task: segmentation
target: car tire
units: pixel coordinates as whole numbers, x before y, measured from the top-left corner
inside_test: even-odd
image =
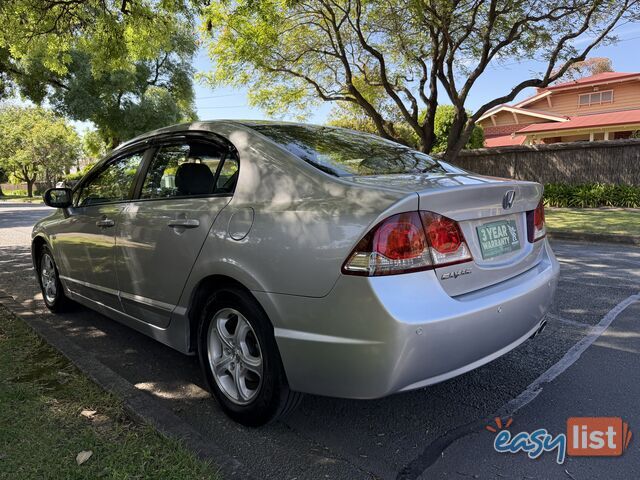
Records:
[[[226,288],[217,291],[209,296],[201,313],[198,331],[198,357],[207,386],[228,416],[245,426],[256,427],[287,415],[299,404],[303,394],[290,390],[276,343],[272,326],[267,316],[255,299],[245,291],[235,288]]]
[[[41,289],[44,302],[48,309],[54,313],[58,313],[66,311],[70,309],[72,303],[70,299],[65,295],[63,287],[60,281],[57,267],[52,253],[48,246],[44,245],[40,250],[38,260],[38,279]]]

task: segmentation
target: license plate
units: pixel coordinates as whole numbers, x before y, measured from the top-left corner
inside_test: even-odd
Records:
[[[483,259],[488,259],[521,249],[515,220],[501,220],[481,225],[477,227],[477,231]]]

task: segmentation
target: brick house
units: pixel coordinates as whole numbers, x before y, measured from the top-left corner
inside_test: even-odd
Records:
[[[551,86],[537,91],[534,95],[513,105],[504,104],[489,111],[478,120],[485,133],[485,146],[490,147],[512,145],[624,139],[628,138],[635,132],[640,130],[640,73],[607,72]]]

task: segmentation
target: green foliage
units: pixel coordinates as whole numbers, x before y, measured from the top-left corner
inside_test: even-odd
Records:
[[[408,59],[423,55],[421,48],[429,44],[425,30],[417,25],[415,16],[407,15],[410,2],[399,1],[375,2],[359,2],[358,28],[354,16],[355,4],[349,6],[347,2],[292,2],[288,0],[242,0],[233,2],[212,2],[204,10],[205,25],[210,38],[208,46],[210,55],[215,61],[215,70],[201,77],[212,86],[227,85],[249,88],[251,104],[262,107],[268,115],[281,116],[292,111],[303,116],[323,101],[337,102],[340,106],[334,124],[344,124],[343,118],[353,112],[369,118],[359,125],[370,130],[368,122],[378,134],[405,143],[416,143],[418,115],[417,104],[411,125],[399,106],[389,95],[383,82],[397,94],[404,95],[411,91],[409,78],[420,78],[420,64]],[[390,78],[382,78],[378,62],[371,50],[362,45],[357,29],[363,30],[364,37],[376,37],[372,45],[389,53],[387,60],[393,71]],[[393,128],[401,122],[410,128],[411,134],[403,127]]]
[[[376,134],[378,131],[370,118],[360,110],[355,107],[348,107],[340,106],[331,112],[328,124],[335,126]],[[450,105],[439,105],[436,110],[434,125],[435,140],[431,151],[435,153],[443,152],[447,149],[448,139],[455,114],[455,108]],[[421,146],[420,140],[411,127],[398,118],[393,124],[392,129],[395,134],[396,140],[413,148],[420,150]],[[482,127],[476,125],[468,142],[465,147],[467,149],[480,148],[484,147],[484,135]],[[423,112],[421,119],[425,118]]]
[[[106,155],[108,147],[104,140],[96,130],[87,130],[82,137],[82,148],[84,157],[94,162]]]
[[[454,121],[455,113],[455,108],[451,105],[439,105],[436,111],[434,126],[435,140],[432,152],[439,153],[447,151],[449,135]],[[476,125],[467,143],[464,148],[468,149],[481,148],[484,146],[484,133],[481,126]]]
[[[331,111],[327,124],[333,126],[355,130],[373,134],[380,134],[374,123],[359,107],[350,105],[339,105]],[[421,147],[419,139],[413,130],[404,122],[400,118],[395,121],[390,123],[389,129],[394,132],[394,140],[419,150]]]
[[[95,164],[96,163],[89,163],[81,169],[76,172],[68,174],[64,176],[64,181],[68,184],[72,184],[81,180]]]
[[[480,134],[474,132],[474,123],[486,112],[497,105],[511,101],[525,88],[547,86],[561,76],[571,64],[581,60],[601,41],[610,39],[614,27],[638,14],[638,2],[623,0],[601,0],[557,3],[549,0],[443,1],[389,0],[309,0],[304,2],[287,0],[238,0],[208,3],[204,10],[203,30],[209,35],[208,48],[216,69],[202,77],[213,86],[249,87],[251,104],[262,107],[269,115],[282,115],[292,110],[309,112],[321,102],[336,102],[347,112],[354,110],[363,113],[369,120],[355,122],[362,128],[375,129],[380,136],[410,144],[403,129],[395,127],[400,122],[408,127],[423,151],[432,151],[434,116],[443,92],[454,106],[458,116],[449,125],[449,140],[445,158],[451,158],[468,143],[479,146]],[[482,105],[468,119],[465,108],[470,94],[490,64],[512,59],[541,61],[541,72],[527,73],[512,89]],[[335,123],[344,125],[343,114]]]
[[[46,110],[40,107],[26,107],[11,106],[0,109],[0,167],[11,174],[15,179],[28,184],[28,196],[32,195],[33,184],[39,179],[51,184],[63,175],[66,170],[76,163],[81,151],[81,143],[78,134],[64,119],[53,114],[50,110]]]
[[[196,49],[194,22],[195,9],[188,0],[161,0],[113,1],[95,0],[73,1],[41,0],[4,0],[0,5],[0,20],[4,28],[0,31],[0,97],[16,92],[38,104],[47,101],[59,111],[72,119],[94,122],[101,136],[112,146],[125,139],[150,129],[194,118],[192,80],[194,73],[191,62]]]
[[[545,205],[556,207],[569,207],[588,208],[609,207],[640,208],[640,187],[623,185],[597,184],[574,185],[558,184],[546,184],[544,194]]]
[[[8,191],[4,193],[7,196],[13,196],[20,197],[27,196],[27,190],[21,189],[16,189],[14,190]]]

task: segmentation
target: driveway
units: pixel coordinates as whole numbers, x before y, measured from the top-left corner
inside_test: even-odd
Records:
[[[593,478],[609,473],[609,478],[628,478],[631,471],[640,471],[640,459],[630,451],[621,458],[574,458],[566,465],[536,463],[522,455],[498,454],[492,450],[492,438],[478,422],[500,412],[552,366],[564,363],[563,357],[619,304],[640,291],[640,248],[556,242],[552,244],[562,266],[559,288],[549,316],[548,328],[539,336],[488,365],[445,383],[375,401],[352,401],[306,395],[299,409],[288,419],[254,431],[228,421],[203,387],[196,361],[85,308],[63,315],[52,315],[44,311],[31,265],[28,241],[29,225],[48,212],[41,207],[0,205],[0,288],[34,311],[43,312],[43,318],[86,351],[141,390],[147,392],[214,443],[218,443],[256,477],[282,479],[324,478],[348,479],[371,478],[569,478],[573,467],[585,473],[575,479]],[[620,319],[622,337],[612,337],[609,347],[597,347],[602,337],[544,387],[544,393],[522,408],[522,421],[515,412],[515,422],[552,429],[569,416],[623,416],[636,436],[630,447],[636,451],[639,422],[637,405],[640,358],[637,315],[640,310],[634,300],[606,332],[614,331]],[[620,338],[629,342],[617,346]],[[509,472],[523,472],[516,477]]]

